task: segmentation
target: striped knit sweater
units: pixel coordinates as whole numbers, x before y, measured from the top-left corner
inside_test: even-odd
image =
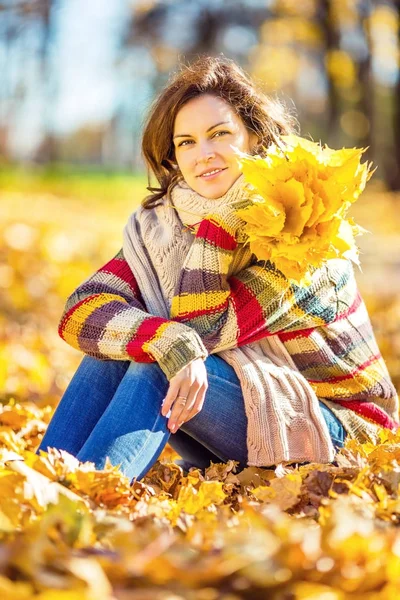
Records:
[[[154,315],[144,303],[138,282],[122,251],[79,286],[68,299],[59,327],[60,336],[75,348],[100,359],[132,360],[140,362],[157,361],[169,380],[192,359],[228,349],[252,344],[269,336],[279,336],[297,368],[310,384],[320,400],[326,403],[341,421],[350,436],[375,441],[379,427],[395,428],[397,424],[398,398],[376,343],[365,306],[358,292],[351,263],[341,259],[330,260],[326,266],[314,272],[311,286],[304,288],[289,284],[285,277],[268,262],[258,261],[240,241],[242,223],[229,208],[220,205],[217,210],[203,217],[194,234],[184,232],[192,237],[189,254],[179,259],[184,265],[172,287],[169,318]],[[157,213],[165,212],[169,205],[166,201],[163,206],[151,210]],[[157,272],[161,280],[164,267],[161,263]],[[162,241],[155,230],[154,236],[162,248]],[[141,207],[136,214],[149,213]]]

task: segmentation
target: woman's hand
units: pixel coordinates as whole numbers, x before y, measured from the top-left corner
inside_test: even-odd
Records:
[[[163,416],[167,416],[171,408],[171,414],[169,418],[168,425],[171,433],[175,433],[183,423],[188,421],[201,411],[204,403],[205,395],[208,386],[207,371],[203,359],[199,358],[194,360],[182,369],[171,379],[168,392],[163,402],[161,412]]]

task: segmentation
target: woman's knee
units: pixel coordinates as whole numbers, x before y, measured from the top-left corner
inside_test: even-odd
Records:
[[[169,383],[167,378],[157,362],[147,363],[132,361],[128,368],[126,375],[126,379],[131,380],[133,379],[135,383],[141,386],[147,386],[162,390],[164,394],[168,388]]]
[[[104,360],[85,354],[80,363],[76,372],[80,375],[87,376],[95,375],[109,379],[114,377],[121,379],[129,367],[130,361],[108,360]]]

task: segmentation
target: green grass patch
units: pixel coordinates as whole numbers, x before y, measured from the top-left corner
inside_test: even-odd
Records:
[[[76,199],[94,199],[100,201],[129,201],[133,199],[142,198],[148,193],[146,189],[147,183],[147,177],[145,173],[122,172],[108,171],[96,169],[90,169],[65,165],[56,165],[43,167],[9,166],[3,167],[0,171],[0,189],[4,192],[9,192],[27,194],[51,194],[61,197],[72,197]]]

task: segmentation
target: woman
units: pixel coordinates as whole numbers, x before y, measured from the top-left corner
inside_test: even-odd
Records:
[[[350,262],[335,258],[313,273],[311,286],[301,288],[290,283],[270,262],[258,261],[243,242],[242,223],[234,211],[248,205],[249,190],[238,165],[234,149],[255,154],[294,128],[278,104],[265,97],[233,62],[226,59],[205,57],[177,74],[152,106],[144,132],[142,150],[147,164],[158,180],[159,188],[147,187],[151,193],[130,217],[124,231],[123,247],[115,257],[80,285],[69,297],[58,329],[62,339],[86,354],[59,404],[39,449],[61,448],[102,469],[107,457],[130,478],[143,478],[168,441],[188,463],[204,469],[212,461],[237,460],[240,466],[312,461],[330,462],[346,436],[375,441],[380,427],[397,428],[398,399],[375,340],[365,306],[358,292]]]

